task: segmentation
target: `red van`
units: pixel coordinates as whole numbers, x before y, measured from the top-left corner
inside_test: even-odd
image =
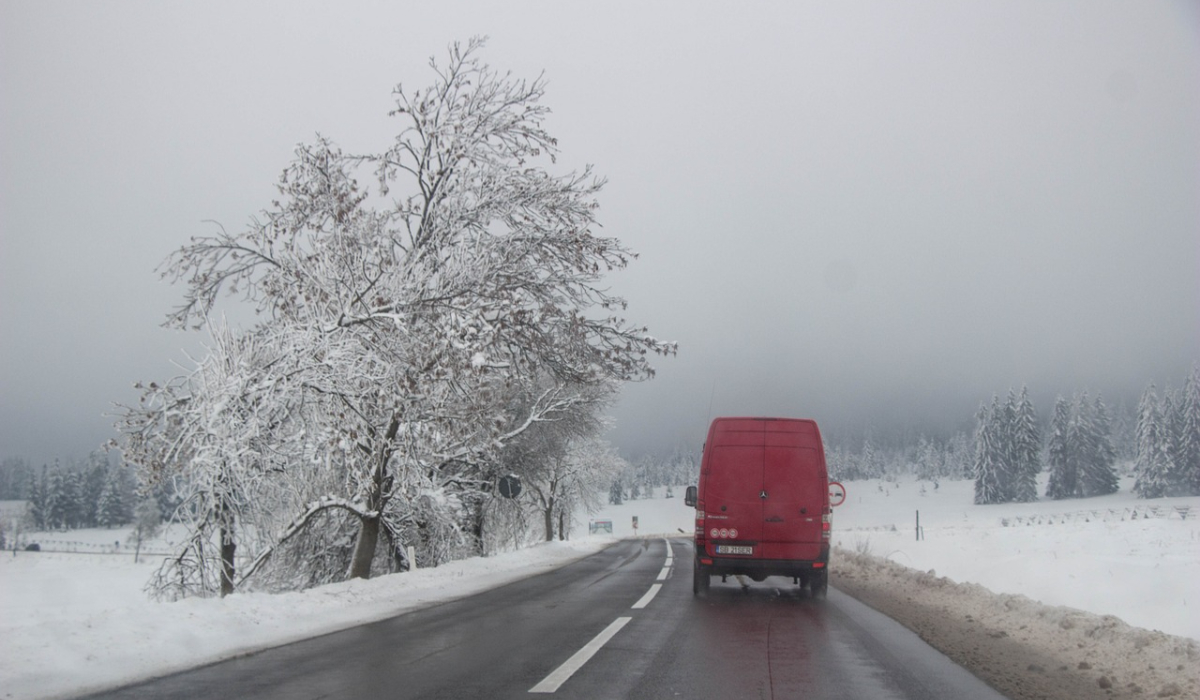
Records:
[[[712,421],[703,450],[698,487],[688,487],[684,503],[696,508],[694,595],[706,594],[711,576],[745,575],[759,582],[770,576],[786,576],[802,587],[808,587],[813,597],[824,597],[827,591],[831,530],[831,512],[827,470],[820,432],[814,420],[781,418],[719,418]]]

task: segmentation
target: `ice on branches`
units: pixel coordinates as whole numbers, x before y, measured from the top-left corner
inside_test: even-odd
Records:
[[[452,45],[444,62],[432,61],[434,80],[427,89],[394,89],[397,135],[377,153],[347,154],[326,136],[299,147],[277,184],[279,196],[241,232],[196,237],[166,259],[161,273],[184,289],[184,302],[167,317],[169,327],[203,328],[224,294],[252,307],[259,323],[247,329],[228,331],[188,376],[145,390],[140,405],[126,409],[120,426],[129,452],[150,478],[178,478],[191,496],[188,512],[197,533],[214,532],[226,548],[220,558],[225,592],[235,579],[235,549],[250,574],[270,565],[261,556],[289,538],[302,537],[294,522],[315,522],[311,504],[325,499],[358,524],[354,544],[343,556],[346,576],[369,576],[381,536],[393,551],[408,536],[443,552],[442,540],[470,531],[478,547],[480,527],[470,526],[494,496],[490,490],[504,448],[522,435],[579,407],[587,388],[652,377],[651,357],[674,354],[676,348],[607,311],[628,306],[604,286],[605,273],[625,267],[636,256],[617,239],[596,234],[597,197],[605,182],[591,172],[552,172],[559,145],[545,129],[544,79],[526,81],[495,71],[479,59],[484,40]],[[431,493],[449,493],[462,508],[443,507],[427,499]]]

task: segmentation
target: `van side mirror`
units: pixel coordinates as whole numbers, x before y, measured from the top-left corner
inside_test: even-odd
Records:
[[[697,504],[697,486],[688,486],[685,492],[684,502],[687,507],[695,507]]]

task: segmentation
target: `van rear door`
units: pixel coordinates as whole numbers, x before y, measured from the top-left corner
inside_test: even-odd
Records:
[[[763,488],[767,496],[762,501],[762,528],[763,556],[767,558],[802,559],[814,558],[822,542],[822,523],[827,495],[827,478],[819,450],[819,438],[812,423],[797,421],[766,422],[764,435]]]
[[[762,536],[762,501],[761,497],[764,450],[760,433],[730,431],[722,435],[722,443],[711,447],[710,464],[716,465],[706,476],[706,523],[709,539],[758,542]],[[712,529],[726,531],[717,535],[710,534]]]

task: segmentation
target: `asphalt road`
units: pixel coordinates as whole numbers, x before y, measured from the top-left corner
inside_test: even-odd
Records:
[[[896,623],[831,588],[827,600],[812,600],[779,577],[743,589],[732,577],[726,584],[715,578],[707,598],[693,598],[691,582],[692,547],[689,540],[626,540],[567,567],[458,601],[94,696],[98,698],[278,698],[292,700],[324,698],[671,698],[742,698],[995,700],[1002,697]]]

